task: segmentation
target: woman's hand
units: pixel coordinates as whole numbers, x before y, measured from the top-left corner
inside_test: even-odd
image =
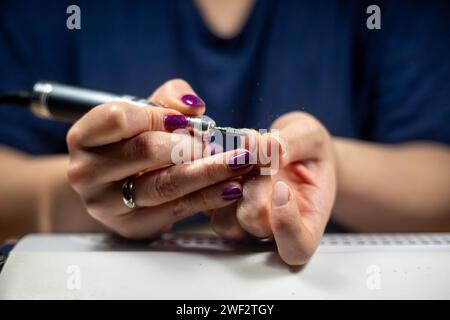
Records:
[[[263,160],[260,156],[266,154],[276,161],[276,154],[271,154],[269,150],[280,150],[279,171],[273,175],[247,175],[243,182],[243,199],[236,204],[213,211],[211,220],[213,229],[222,236],[234,239],[242,239],[247,233],[259,238],[274,237],[281,257],[288,265],[301,265],[307,262],[319,244],[331,211],[334,202],[336,190],[336,177],[332,142],[329,134],[319,121],[307,114],[295,112],[286,114],[275,121],[270,129],[279,129],[279,138],[275,138],[274,134],[257,135],[258,149],[251,153],[258,152],[259,161]],[[277,144],[280,148],[271,148],[272,144]],[[257,151],[267,147],[263,153]]]
[[[68,175],[71,185],[78,193],[92,216],[123,236],[136,239],[156,236],[170,228],[173,223],[199,211],[223,207],[233,202],[242,195],[240,182],[229,180],[251,170],[251,165],[233,165],[236,156],[245,155],[245,150],[236,150],[203,158],[201,154],[191,158],[192,162],[173,165],[172,149],[181,143],[190,147],[198,142],[190,134],[169,133],[186,125],[184,115],[196,116],[204,113],[205,107],[203,101],[196,96],[192,88],[183,80],[172,80],[160,87],[149,99],[162,107],[145,107],[123,102],[114,102],[99,106],[90,111],[71,128],[67,136],[70,160]],[[131,176],[135,176],[134,182],[136,209],[130,209],[123,203],[121,189],[124,180]]]

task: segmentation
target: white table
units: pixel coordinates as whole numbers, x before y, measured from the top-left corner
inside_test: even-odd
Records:
[[[282,263],[271,245],[238,245],[205,235],[166,235],[160,242],[132,244],[101,234],[84,235],[30,235],[21,240],[11,253],[0,275],[0,299],[24,298],[29,299],[450,299],[450,234],[372,235],[325,235],[317,252],[307,265],[299,269],[291,269]]]

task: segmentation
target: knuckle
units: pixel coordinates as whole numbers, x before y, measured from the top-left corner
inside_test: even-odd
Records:
[[[253,226],[256,219],[255,220],[255,215],[253,212],[253,210],[248,210],[246,206],[242,206],[238,208],[237,213],[237,218],[240,224],[246,229],[248,229],[249,226]]]
[[[212,202],[214,202],[214,196],[209,192],[204,190],[198,192],[198,196],[196,200],[195,201],[197,202],[196,206],[197,206],[203,210],[207,210],[212,209],[211,206]]]
[[[147,119],[149,128],[158,128],[162,126],[161,124],[162,120],[160,115],[156,114],[151,108],[146,110],[147,112]],[[163,102],[159,102],[159,104],[164,105],[164,103]]]
[[[127,130],[127,119],[126,110],[129,106],[125,103],[121,102],[116,102],[104,105],[105,111],[105,121],[114,128],[115,128],[122,132],[123,131]]]
[[[313,149],[316,150],[323,150],[327,144],[328,145],[330,141],[331,143],[331,138],[326,129],[319,123],[319,125],[313,126],[311,129],[311,134],[313,138]]]
[[[177,197],[178,191],[181,187],[180,182],[181,179],[174,176],[174,174],[168,169],[162,171],[155,176],[154,183],[148,186],[148,193],[152,194],[154,192],[159,199],[167,200],[171,200]]]
[[[217,180],[218,178],[219,173],[221,172],[220,167],[223,167],[223,165],[217,164],[212,163],[207,165],[202,168],[201,173],[204,179],[211,182],[211,183]]]
[[[284,114],[278,118],[273,122],[272,127],[278,128],[280,123],[290,124],[294,121],[298,122],[302,122],[305,125],[311,124],[310,125],[319,123],[319,122],[315,117],[310,114],[306,112],[298,111],[292,111]]]
[[[91,162],[87,161],[71,161],[68,168],[67,172],[67,176],[70,184],[76,187],[81,187],[93,184],[95,180],[95,166]]]
[[[325,128],[319,120],[310,114],[303,112],[298,112],[300,113],[299,118],[308,128],[313,134],[315,134],[319,136],[323,136],[327,134],[327,132]]]
[[[289,123],[294,119],[299,118],[297,117],[301,116],[302,112],[296,111],[290,111],[292,112],[288,112],[282,115],[272,122],[274,123],[271,124],[271,128],[276,128],[281,129],[284,125]]]
[[[249,206],[244,205],[238,208],[238,219],[241,221],[246,224],[250,224],[254,225],[255,223],[259,223],[261,220],[269,215],[270,207],[268,203],[264,202],[257,203],[255,200],[254,203],[252,203],[251,207]]]
[[[266,203],[262,203],[257,206],[248,207],[244,206],[239,207],[237,212],[237,216],[239,224],[246,230],[253,235],[257,237],[268,237],[271,233],[271,231],[268,220],[269,222],[270,206]]]
[[[289,116],[298,120],[306,122],[310,122],[312,123],[317,122],[317,119],[309,113],[300,111],[296,111],[286,114]]]
[[[129,158],[148,159],[152,157],[156,154],[159,154],[158,144],[156,144],[150,133],[145,132],[139,135],[134,138],[130,141],[131,146],[127,149],[125,157]]]
[[[80,136],[81,136],[80,131],[76,125],[73,125],[69,130],[66,136],[66,142],[69,150],[75,149],[79,146]]]
[[[174,87],[184,86],[188,85],[187,81],[183,80],[185,79],[177,78],[173,78],[175,79],[171,79],[164,83],[164,87],[168,89],[166,90],[170,90]]]

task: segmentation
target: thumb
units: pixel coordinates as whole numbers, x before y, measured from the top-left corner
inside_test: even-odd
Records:
[[[277,181],[273,186],[272,194],[271,213],[271,224],[272,230],[277,246],[279,254],[283,261],[290,265],[301,265],[305,264],[314,252],[314,246],[310,245],[313,243],[309,232],[304,225],[297,204],[289,187],[284,181]]]

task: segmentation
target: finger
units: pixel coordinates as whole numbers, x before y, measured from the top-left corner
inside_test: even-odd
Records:
[[[193,192],[234,177],[242,175],[251,170],[252,166],[251,162],[238,166],[233,166],[234,159],[239,158],[249,153],[243,149],[239,149],[196,160],[190,163],[173,166],[159,171],[146,173],[135,180],[136,196],[136,202],[138,206],[153,206],[176,199]]]
[[[134,199],[138,207],[151,207],[166,203],[194,192],[208,187],[215,184],[246,173],[252,168],[252,165],[243,166],[235,170],[228,164],[234,157],[246,152],[246,150],[239,149],[201,159],[189,163],[173,166],[156,171],[148,172],[135,178],[134,183]],[[95,209],[96,212],[107,212],[111,215],[118,215],[128,213],[132,210],[125,206],[122,199],[122,182],[117,182],[105,186],[94,191],[89,189],[87,194],[83,194],[88,206]]]
[[[195,92],[192,88],[186,81],[179,79],[175,79],[168,81],[158,88],[149,98],[150,101],[158,105],[168,108],[174,109],[186,115],[199,116],[205,112],[205,103]]]
[[[242,195],[242,188],[240,184],[236,182],[225,182],[213,186],[190,194],[171,202],[150,208],[140,208],[126,215],[111,217],[108,223],[122,235],[129,238],[138,239],[150,237],[159,232],[164,227],[172,224],[199,212],[227,206],[238,200]]]
[[[237,220],[240,226],[247,232],[256,237],[265,238],[272,235],[272,231],[270,225],[270,208],[271,182],[270,176],[257,175],[259,176],[252,176],[248,177],[243,184],[243,189],[244,197],[239,203],[237,209]]]
[[[88,157],[82,159],[83,163],[79,165],[85,168],[77,168],[84,172],[84,176],[90,178],[89,185],[94,182],[98,184],[122,180],[127,177],[143,171],[151,171],[162,168],[180,161],[191,161],[209,155],[207,150],[204,150],[203,141],[188,134],[169,133],[156,131],[144,132],[132,138],[112,144],[91,149]],[[177,153],[178,148],[183,149],[183,158],[180,160]]]
[[[147,107],[136,104],[118,101],[98,106],[91,110],[72,126],[67,135],[67,142],[69,149],[83,148],[87,148],[114,143],[134,136],[145,131],[166,131],[167,119],[171,120],[175,120],[181,117],[177,111],[159,107]]]
[[[273,233],[277,246],[279,254],[283,260],[290,265],[302,265],[306,263],[312,255],[317,245],[315,239],[303,223],[299,210],[288,185],[282,181],[276,181],[273,187],[271,209],[271,224]]]
[[[276,121],[268,133],[261,134],[253,130],[249,130],[248,134],[242,138],[242,145],[257,156],[258,165],[262,168],[263,174],[268,174],[272,175],[276,173],[280,167],[283,167],[293,162],[303,160],[323,158],[327,148],[324,148],[325,143],[329,140],[329,136],[321,124],[313,117],[304,113],[291,113]]]
[[[237,206],[236,202],[234,204],[221,208],[212,211],[211,216],[211,226],[214,231],[219,235],[224,238],[237,241],[241,240],[245,238],[247,234],[243,228],[239,225],[236,214]]]
[[[324,127],[313,117],[305,113],[291,113],[284,117],[279,121],[275,122],[271,130],[271,135],[272,142],[277,141],[281,146],[282,161],[281,165],[284,166],[290,163],[305,160],[321,160],[331,156],[330,152],[331,148],[324,147],[330,142],[330,136]],[[274,131],[275,129],[280,131]]]

